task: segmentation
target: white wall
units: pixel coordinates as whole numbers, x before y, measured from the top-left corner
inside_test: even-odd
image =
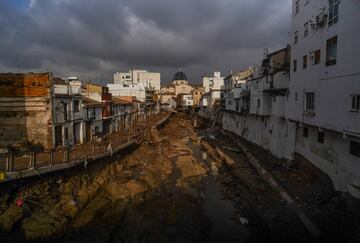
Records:
[[[306,123],[340,132],[347,130],[360,132],[360,113],[349,112],[350,108],[350,94],[360,94],[360,86],[359,82],[360,78],[360,48],[356,48],[360,42],[360,33],[354,23],[360,23],[360,2],[357,0],[351,0],[341,1],[339,7],[339,22],[331,26],[327,26],[314,30],[310,28],[308,36],[303,37],[304,23],[310,19],[320,13],[320,8],[324,7],[328,8],[328,0],[318,0],[316,1],[310,1],[305,7],[301,2],[299,14],[293,15],[292,32],[299,31],[299,42],[292,46],[292,59],[291,64],[295,58],[298,63],[298,71],[291,73],[291,86],[290,105],[288,111],[289,117]],[[337,61],[336,65],[326,67],[325,63],[326,53],[326,40],[336,35],[338,36],[337,47]],[[311,118],[304,116],[304,93],[307,91],[315,91],[315,116]],[[317,49],[321,49],[321,59],[320,64],[314,65],[308,59],[308,66],[304,71],[302,68],[302,57]],[[296,93],[299,99],[294,98]]]
[[[142,101],[145,101],[146,95],[146,90],[143,84],[126,85],[120,84],[107,84],[108,89],[109,87],[109,91],[114,97],[123,96],[136,96],[136,98]]]
[[[360,112],[350,112],[350,94],[360,94],[360,48],[356,48],[360,42],[360,34],[356,23],[360,23],[360,1],[354,0],[340,1],[339,9],[338,22],[330,26],[326,22],[325,26],[315,29],[309,28],[309,36],[303,37],[304,23],[320,13],[322,7],[328,15],[328,0],[311,1],[305,6],[301,0],[299,13],[295,14],[295,0],[293,0],[292,44],[291,71],[291,87],[286,109],[286,113],[289,119],[298,121],[305,126],[309,127],[309,138],[302,137],[302,127],[298,128],[296,152],[302,155],[330,176],[336,189],[344,191],[348,190],[355,195],[360,196],[360,190],[356,189],[360,184],[360,158],[350,154],[350,141],[360,141]],[[337,59],[335,65],[326,66],[326,41],[337,35]],[[302,57],[306,55],[311,56],[313,51],[321,49],[321,56],[320,63],[315,65],[312,59],[308,59],[307,69],[302,69]],[[305,110],[305,92],[315,92],[315,109],[311,114]],[[321,144],[317,142],[317,135],[319,131],[325,132],[325,143]],[[296,45],[293,40],[295,31],[299,32],[299,40]],[[298,61],[297,71],[293,73],[293,59]]]
[[[147,70],[139,70],[133,69],[135,70],[130,70],[127,72],[118,72],[114,74],[114,84],[143,84],[144,87],[149,88],[155,88],[156,92],[160,92],[161,80],[161,73],[154,72],[150,72]]]
[[[251,142],[256,144],[268,150],[276,156],[281,158],[292,159],[295,143],[295,123],[288,122],[284,119],[280,119],[275,117],[264,117],[248,115],[237,115],[236,113],[224,112],[222,122],[224,129],[232,132]]]

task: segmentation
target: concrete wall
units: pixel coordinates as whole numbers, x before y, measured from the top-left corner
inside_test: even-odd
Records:
[[[289,122],[284,119],[273,117],[264,117],[248,115],[241,115],[240,113],[224,111],[222,120],[223,128],[236,134],[247,140],[260,146],[268,150],[276,156],[281,158],[292,159],[295,143],[295,123]]]
[[[303,127],[298,127],[297,130],[296,145],[295,152],[296,152],[302,155],[327,174],[332,179],[334,186],[337,190],[345,191],[352,190],[352,185],[360,186],[360,168],[359,157],[350,154],[349,151],[350,141],[352,140],[360,142],[360,139],[343,139],[340,133],[323,130],[325,137],[323,145],[317,141],[319,129],[311,126],[306,126],[308,129],[308,137],[303,137]]]

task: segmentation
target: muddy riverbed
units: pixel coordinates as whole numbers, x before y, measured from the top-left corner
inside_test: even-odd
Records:
[[[217,169],[209,159],[204,160],[198,137],[189,119],[183,114],[177,114],[158,134],[125,155],[118,156],[111,161],[100,161],[103,165],[93,165],[86,168],[79,168],[74,172],[69,172],[65,175],[60,174],[12,187],[2,192],[1,201],[2,205],[0,218],[1,242],[21,242],[25,240],[36,242],[189,242],[219,241],[234,242],[247,236],[246,228],[233,220],[235,209],[230,200],[224,199],[217,176]]]
[[[159,130],[156,136],[150,136],[144,143],[110,159],[62,173],[18,183],[2,189],[0,200],[0,242],[161,242],[296,242],[313,241],[312,237],[292,211],[288,209],[276,192],[270,189],[251,167],[242,153],[235,154],[239,164],[235,166],[229,166],[218,158],[212,158],[211,153],[203,148],[199,133],[203,138],[207,131],[196,131],[192,125],[192,120],[183,113],[178,113],[171,118],[167,125]]]

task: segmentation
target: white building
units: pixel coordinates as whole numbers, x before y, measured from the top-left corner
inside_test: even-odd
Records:
[[[55,134],[55,146],[72,146],[76,144],[84,143],[84,123],[82,105],[81,89],[78,88],[81,87],[81,83],[78,81],[69,83],[59,78],[54,78],[54,91],[52,104],[53,106],[53,114]]]
[[[246,99],[240,99],[240,94],[248,90],[247,83],[246,83],[252,76],[254,72],[254,68],[250,68],[246,70],[241,72],[231,74],[225,78],[224,79],[224,97],[225,109],[228,110],[239,111],[239,110],[242,106],[242,102],[246,102],[248,100]],[[247,104],[246,107],[249,107],[249,104]]]
[[[145,101],[146,97],[146,88],[143,83],[131,84],[121,84],[117,83],[119,84],[107,84],[108,89],[109,87],[109,91],[113,96],[117,97],[124,96],[135,96],[138,100]]]
[[[160,92],[161,82],[161,74],[156,72],[151,72],[147,70],[140,70],[132,69],[134,70],[130,70],[127,72],[118,72],[114,74],[114,84],[122,84],[126,85],[141,84],[145,87],[148,88],[153,88],[158,92]]]
[[[215,104],[216,102],[220,102],[222,95],[224,87],[224,77],[221,77],[221,73],[219,72],[214,72],[214,75],[212,76],[203,76],[202,78],[203,86],[205,90],[206,93],[210,93],[210,100],[208,100],[208,105],[211,106]]]
[[[86,140],[87,141],[91,141],[95,139],[95,138],[99,138],[103,136],[103,118],[102,116],[105,105],[104,103],[91,99],[87,97],[83,96],[82,98],[83,114],[85,122],[85,129],[84,136]]]
[[[226,92],[225,95],[225,109],[222,122],[224,129],[231,131],[248,140],[268,150],[278,157],[289,159],[293,159],[293,150],[295,142],[295,130],[293,122],[290,124],[285,118],[286,97],[290,83],[289,78],[290,54],[290,48],[288,47],[269,54],[263,61],[260,67],[253,70],[231,75],[225,81]],[[244,79],[248,79],[244,84]]]
[[[315,1],[293,0],[292,27],[292,39],[291,76],[289,102],[286,112],[289,119],[297,123],[297,134],[295,152],[305,157],[330,176],[336,189],[344,191],[349,191],[355,195],[360,196],[360,83],[360,49],[358,45],[360,41],[360,35],[358,28],[360,21],[360,0],[348,0],[344,1],[336,0],[319,0]]]
[[[348,191],[356,197],[360,197],[360,64],[360,49],[356,47],[360,40],[360,34],[353,23],[360,23],[360,2],[355,0],[342,1],[336,0],[323,0],[315,1],[293,0],[291,60],[287,61],[287,65],[282,61],[289,54],[283,49],[269,55],[247,83],[250,107],[248,114],[242,112],[241,116],[236,114],[232,106],[228,106],[223,118],[223,125],[225,129],[232,131],[270,151],[279,157],[294,159],[294,155],[302,156],[326,173],[332,179],[335,190]],[[234,87],[233,96],[234,103],[237,96]],[[243,89],[239,96],[245,98],[245,94]]]

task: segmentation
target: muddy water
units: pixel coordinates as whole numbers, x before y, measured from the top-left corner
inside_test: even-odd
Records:
[[[232,201],[225,199],[220,187],[221,187],[221,183],[218,179],[218,169],[213,161],[207,157],[206,152],[201,151],[200,146],[190,141],[188,144],[192,150],[194,155],[200,162],[205,164],[209,169],[209,176],[203,180],[204,186],[204,200],[201,205],[202,208],[205,214],[211,221],[211,230],[208,237],[206,238],[206,242],[242,242],[246,241],[248,235],[248,231],[245,226],[237,224],[234,220],[234,215],[235,209]]]

